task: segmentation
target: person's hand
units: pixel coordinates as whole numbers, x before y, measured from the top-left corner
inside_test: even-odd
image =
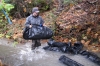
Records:
[[[42,25],[47,27],[47,25],[45,24]]]
[[[33,27],[31,26],[33,25],[29,25],[29,28]]]

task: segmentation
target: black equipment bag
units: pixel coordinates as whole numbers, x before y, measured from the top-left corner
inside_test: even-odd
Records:
[[[48,39],[52,37],[53,35],[53,31],[49,28],[44,26],[40,27],[40,26],[35,25],[33,26],[31,27],[33,28],[26,27],[24,31],[23,32],[23,38],[27,40],[33,40],[44,39]]]
[[[69,58],[64,55],[63,55],[59,58],[59,62],[60,61],[66,65],[69,66],[85,66]]]

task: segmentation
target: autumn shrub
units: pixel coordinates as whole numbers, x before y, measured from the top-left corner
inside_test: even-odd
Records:
[[[3,32],[7,29],[6,26],[8,24],[6,20],[4,15],[1,13],[0,12],[1,17],[0,15],[0,32]]]
[[[37,6],[41,9],[40,10],[44,11],[49,10],[51,5],[52,5],[52,0],[34,0],[33,2],[33,6]]]
[[[0,5],[0,35],[2,33],[3,34],[7,32],[5,31],[9,28],[7,28],[8,22],[11,23],[9,16],[9,14],[10,10],[14,8],[15,7],[11,4],[7,3],[9,1],[7,0],[1,0]],[[8,19],[9,17],[9,21]]]

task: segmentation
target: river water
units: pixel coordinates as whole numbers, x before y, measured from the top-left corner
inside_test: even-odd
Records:
[[[22,45],[16,45],[14,48],[13,43],[9,43],[8,41],[1,39],[0,40],[0,58],[2,61],[4,63],[10,66],[67,66],[65,65],[59,61],[60,56],[65,55],[70,58],[85,66],[99,66],[97,65],[84,57],[85,56],[77,55],[66,54],[59,52],[49,51],[45,51],[44,49],[41,49],[48,44],[46,43],[42,44],[42,46],[38,48],[36,48],[33,52],[31,49],[31,42],[27,42],[26,44]],[[98,55],[100,55],[99,53]]]

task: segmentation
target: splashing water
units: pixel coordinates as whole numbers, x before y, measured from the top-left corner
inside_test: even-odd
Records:
[[[44,46],[39,47],[32,51],[30,47],[31,46],[30,44],[32,43],[27,43],[24,45],[20,45],[16,47],[11,46],[10,47],[8,43],[6,43],[6,41],[1,40],[0,42],[4,42],[2,43],[0,43],[0,57],[3,59],[1,59],[3,63],[8,64],[10,66],[67,66],[62,63],[60,63],[58,59],[61,57],[59,56],[65,55],[70,58],[74,60],[75,61],[76,61],[85,66],[99,66],[94,63],[90,61],[86,58],[80,55],[74,55],[68,54],[64,53],[66,54],[60,52],[46,51],[43,49],[41,48]]]
[[[45,51],[45,50],[42,49],[42,47],[39,47],[32,51],[29,46],[28,48],[27,46],[27,48],[20,51],[19,54],[21,60],[23,60],[27,59],[28,61],[32,61],[34,58],[34,60],[45,59],[47,56],[48,58],[48,56]]]

